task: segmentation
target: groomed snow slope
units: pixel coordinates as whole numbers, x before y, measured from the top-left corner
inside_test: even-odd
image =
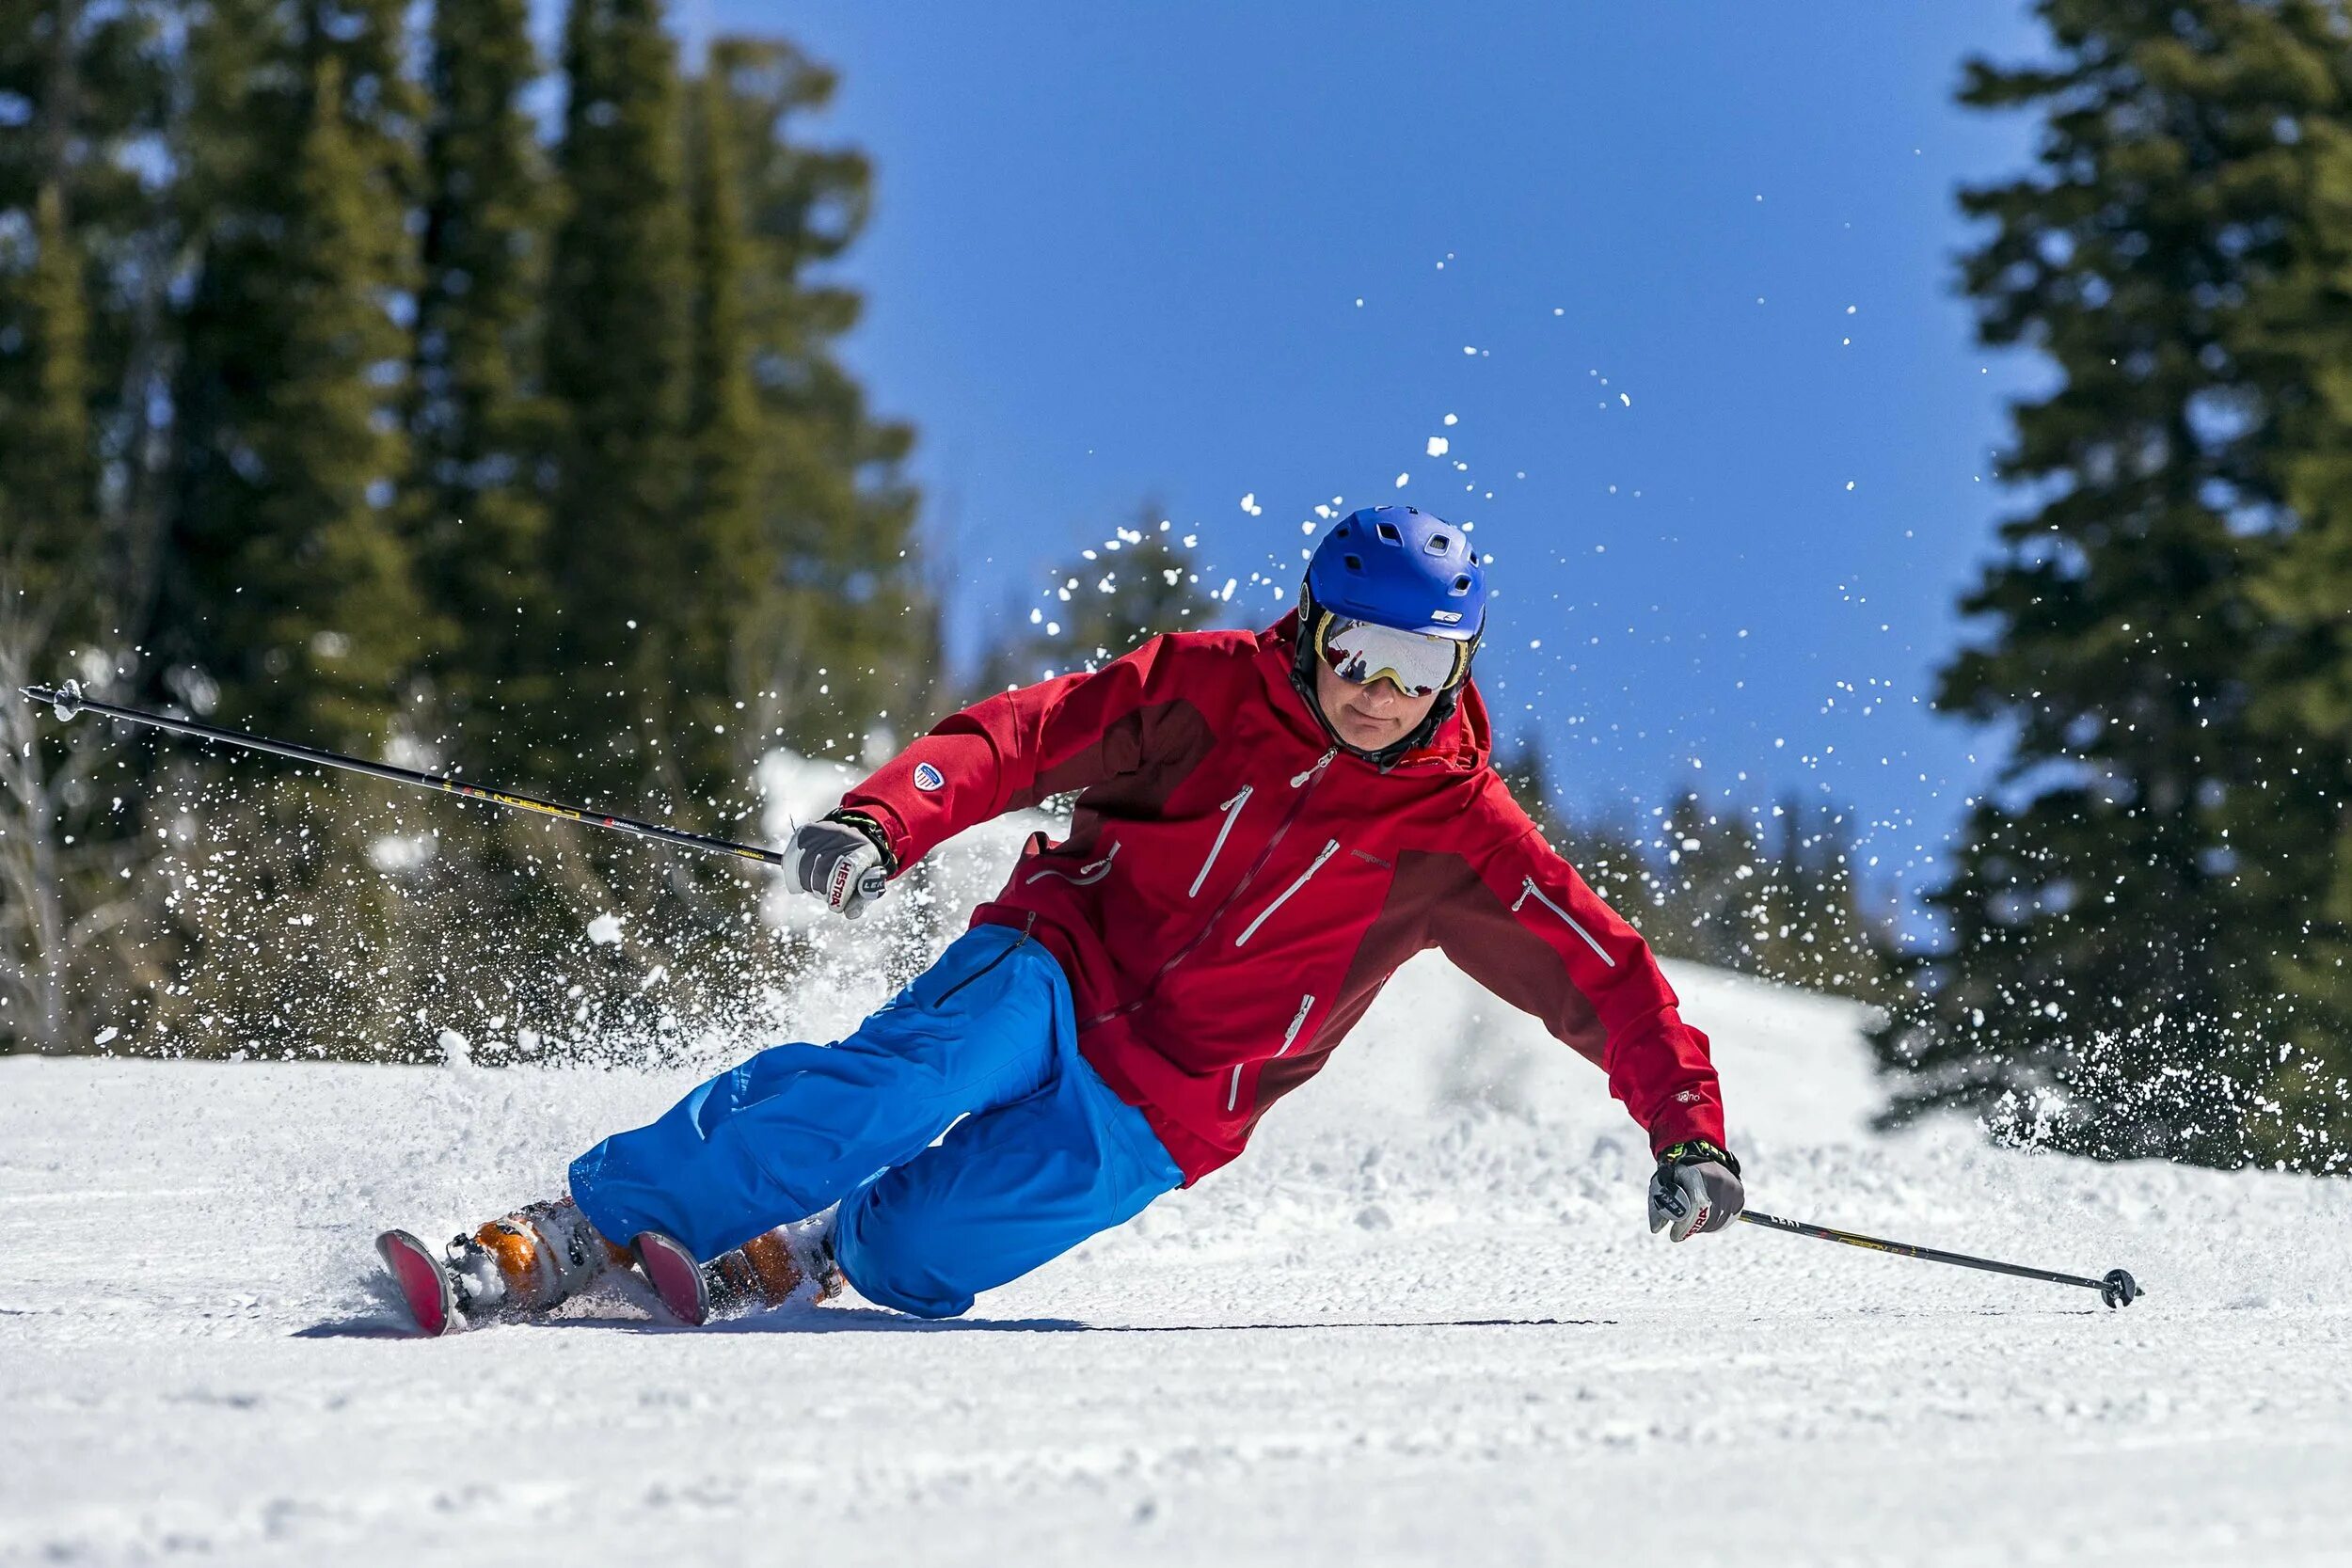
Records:
[[[1642,1227],[1643,1146],[1591,1070],[1430,959],[1407,968],[1329,1071],[1270,1118],[1249,1158],[943,1325],[858,1307],[785,1310],[695,1332],[660,1326],[623,1291],[585,1298],[564,1320],[410,1341],[372,1273],[371,1232],[396,1222],[435,1239],[550,1187],[576,1148],[662,1108],[689,1080],[626,1071],[5,1060],[0,1083],[0,1564],[199,1559],[230,1562],[1293,1563],[1391,1560],[1803,1563],[2352,1561],[2342,1516],[2352,1484],[2352,1183],[2112,1166],[1986,1149],[1956,1131],[1888,1140],[1864,1129],[1870,1094],[1852,1008],[1704,972],[1677,971],[1690,1015],[1714,1033],[1755,1201],[1774,1211],[2090,1273],[2129,1265],[2152,1294],[2122,1313],[2084,1293],[1885,1258],[1746,1227],[1674,1248]]]

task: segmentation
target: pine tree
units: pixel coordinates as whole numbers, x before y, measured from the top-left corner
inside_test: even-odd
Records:
[[[256,0],[220,0],[191,31],[188,47],[194,102],[183,138],[185,212],[200,247],[178,391],[178,484],[153,642],[171,666],[173,693],[202,707],[215,696],[247,723],[350,748],[378,746],[426,632],[392,504],[406,466],[396,398],[410,346],[389,304],[411,280],[405,214],[412,182],[412,91],[400,75],[405,39],[396,0],[282,8]]]
[[[448,633],[424,660],[445,720],[457,729],[451,750],[483,775],[551,789],[565,775],[558,758],[532,753],[533,725],[516,717],[544,710],[567,695],[547,653],[556,630],[544,477],[551,434],[541,387],[539,343],[549,202],[546,170],[524,99],[537,74],[525,0],[476,0],[434,8],[427,74],[430,109],[423,135],[423,216],[410,425],[413,468],[410,500],[420,588]]]
[[[1148,504],[1138,510],[1135,527],[1120,527],[1075,561],[1052,569],[1036,605],[1015,614],[1027,625],[1024,632],[997,643],[978,678],[977,695],[985,695],[1075,670],[1096,669],[1160,633],[1199,628],[1216,618],[1200,588],[1196,564],[1174,540],[1168,520],[1152,521],[1157,509]]]
[[[1756,974],[1769,979],[1801,985],[1809,983],[1804,961],[1818,915],[1819,896],[1810,884],[1804,824],[1807,812],[1794,795],[1787,795],[1772,809],[1772,849],[1764,866],[1756,904],[1754,934],[1751,941]]]
[[[755,352],[748,316],[755,255],[745,225],[737,103],[715,68],[691,85],[689,95],[689,207],[693,270],[686,511],[699,585],[686,636],[683,689],[698,731],[723,734],[739,698],[771,687],[779,673],[753,667],[737,657],[738,642],[756,637],[755,617],[777,571],[773,546],[762,527],[757,498],[775,459],[763,429],[753,373]],[[740,776],[758,752],[753,720],[738,721],[744,746],[712,748]]]
[[[140,443],[147,401],[135,369],[152,350],[131,304],[154,293],[130,276],[134,257],[153,252],[167,226],[159,204],[125,165],[128,147],[161,125],[167,81],[157,20],[148,6],[119,6],[92,17],[77,0],[8,0],[0,6],[0,97],[22,111],[0,136],[0,693],[29,680],[77,676],[105,696],[116,667],[134,658],[124,624],[143,595],[125,534],[130,498],[145,494]],[[120,1006],[141,930],[135,888],[121,878],[147,852],[136,816],[91,783],[103,749],[72,742],[26,704],[0,700],[0,1048],[64,1049],[89,1039],[88,1014]]]
[[[675,57],[657,0],[574,0],[566,22],[564,66],[569,89],[558,160],[565,212],[553,241],[547,311],[547,385],[563,416],[549,570],[563,609],[556,659],[570,688],[560,708],[538,716],[542,743],[571,755],[574,777],[600,800],[641,803],[651,789],[691,810],[718,782],[706,774],[707,749],[672,721],[679,674],[677,657],[694,590],[691,540],[680,537],[687,498],[692,284]]]
[[[1936,698],[1943,710],[2014,727],[2015,750],[1999,789],[1975,803],[1950,880],[1932,896],[1951,941],[1906,966],[1904,1003],[1879,1043],[1889,1063],[1911,1070],[1895,1113],[1948,1102],[2042,1130],[2063,1147],[2106,1156],[2162,1155],[2224,1164],[2263,1157],[2325,1164],[2333,1157],[2263,1110],[2277,1099],[2278,1037],[2296,1026],[2278,995],[2282,961],[2308,947],[2310,923],[2336,924],[2318,904],[2342,782],[2262,699],[2290,638],[2258,586],[2297,532],[2295,476],[2310,477],[2312,410],[2338,395],[2344,360],[2313,351],[2344,343],[2345,107],[2352,71],[2340,8],[2312,0],[2042,0],[2057,58],[2030,69],[1971,64],[1961,100],[1982,109],[2039,108],[2045,127],[2035,174],[1963,194],[1963,209],[1994,228],[1963,270],[1986,344],[2036,346],[2060,372],[2056,391],[2018,404],[2001,474],[2039,502],[2001,529],[2005,551],[1963,607],[1990,624],[1990,639],[1946,667]]]
[[[812,753],[855,747],[871,727],[915,722],[935,699],[940,660],[937,598],[921,577],[915,528],[918,497],[902,473],[914,436],[907,424],[876,419],[834,354],[834,343],[856,324],[863,301],[851,289],[812,276],[856,243],[871,208],[872,170],[856,150],[811,146],[797,135],[797,123],[831,102],[836,76],[782,40],[727,37],[715,40],[709,51],[707,124],[730,131],[746,245],[742,309],[759,429],[758,514],[768,579],[736,641],[735,699],[746,706],[732,733],[782,740]]]
[[[119,6],[90,16],[82,0],[0,0],[0,94],[24,107],[24,119],[0,139],[0,551],[28,594],[68,581],[51,631],[71,641],[114,620],[123,602],[121,519],[98,492],[104,453],[121,453],[133,432],[124,408],[134,353],[146,351],[128,308],[139,285],[126,276],[134,252],[156,242],[165,214],[127,163],[131,143],[160,129],[169,92],[158,19],[147,6]],[[132,485],[131,460],[119,454],[118,493]]]
[[[1744,815],[1736,810],[1710,811],[1695,786],[1676,791],[1656,851],[1663,865],[1653,864],[1659,915],[1646,929],[1661,953],[1724,968],[1754,972],[1756,966],[1753,946],[1758,892],[1758,847]]]
[[[1760,923],[1769,928],[1754,972],[1815,990],[1879,1004],[1890,999],[1888,921],[1866,910],[1848,816],[1828,806],[1803,807],[1792,797],[1780,807],[1781,841],[1764,874],[1770,885],[1760,904]]]

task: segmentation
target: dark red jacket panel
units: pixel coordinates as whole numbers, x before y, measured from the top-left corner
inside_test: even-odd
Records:
[[[1190,1181],[1236,1156],[1265,1108],[1317,1069],[1406,958],[1435,944],[1475,979],[1603,1069],[1613,1092],[1660,1148],[1690,1137],[1724,1140],[1720,1092],[1704,1036],[1679,1019],[1677,1000],[1645,944],[1547,844],[1489,766],[1487,719],[1474,685],[1430,743],[1386,772],[1332,746],[1290,679],[1293,619],[1263,632],[1186,632],[1159,637],[1101,669],[1000,694],[949,718],[843,798],[884,827],[903,868],[961,829],[1064,791],[1080,790],[1068,839],[1033,835],[1004,891],[974,922],[1031,925],[1070,974],[1084,1055],[1123,1099],[1142,1109]]]

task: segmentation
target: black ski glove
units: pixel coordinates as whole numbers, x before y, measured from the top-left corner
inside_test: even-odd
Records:
[[[787,849],[787,868],[802,890],[823,898],[831,910],[851,919],[860,917],[869,904],[881,897],[896,863],[879,826],[856,813],[837,811],[797,830]]]
[[[1662,1150],[1648,1187],[1649,1227],[1653,1234],[1671,1226],[1671,1240],[1677,1243],[1695,1233],[1718,1230],[1731,1223],[1745,1204],[1738,1161],[1727,1151],[1705,1140],[1688,1140]]]

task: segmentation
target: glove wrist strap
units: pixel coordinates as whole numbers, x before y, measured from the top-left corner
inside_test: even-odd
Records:
[[[876,820],[863,813],[842,807],[827,813],[823,819],[854,829],[866,838],[881,854],[885,873],[894,878],[900,869],[898,860],[891,846],[888,835]]]
[[[1713,1142],[1704,1139],[1689,1139],[1673,1145],[1659,1152],[1658,1161],[1661,1168],[1710,1162],[1722,1164],[1735,1176],[1740,1175],[1740,1163],[1730,1152]]]

